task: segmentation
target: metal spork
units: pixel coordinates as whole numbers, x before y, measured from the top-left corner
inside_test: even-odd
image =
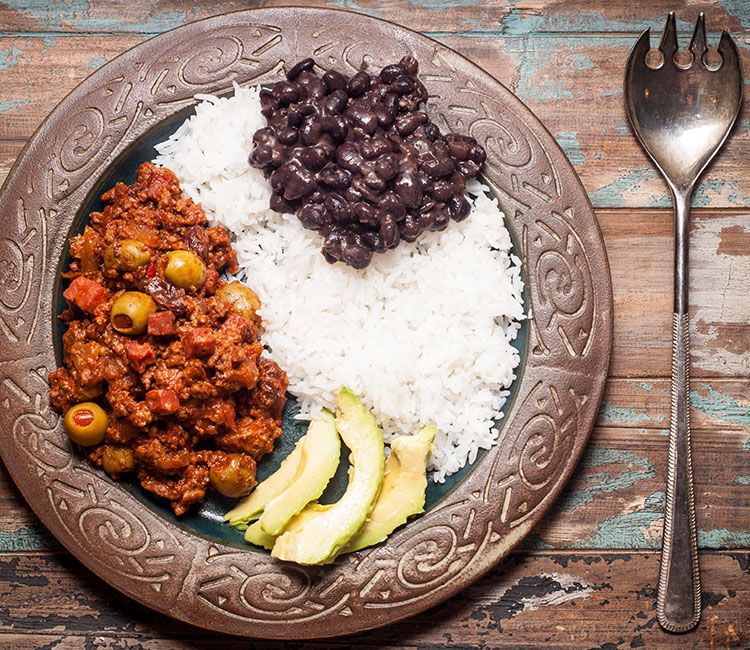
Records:
[[[688,288],[688,221],[691,195],[696,182],[708,163],[722,146],[739,112],[742,95],[742,75],[736,46],[727,32],[723,32],[717,49],[722,59],[718,69],[709,62],[703,12],[699,15],[688,52],[679,52],[674,14],[670,12],[660,44],[661,61],[647,65],[646,57],[650,49],[650,29],[643,33],[630,53],[625,76],[625,97],[629,120],[639,140],[666,180],[673,198],[675,215],[675,258],[670,429],[665,521],[656,615],[663,629],[674,632],[685,632],[695,627],[700,619],[701,595],[697,548],[690,434]]]

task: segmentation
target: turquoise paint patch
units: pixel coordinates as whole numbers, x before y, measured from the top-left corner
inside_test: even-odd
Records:
[[[586,158],[582,151],[576,132],[572,131],[559,131],[554,133],[554,137],[563,149],[570,162],[574,165],[584,165]]]
[[[24,54],[19,48],[14,45],[9,49],[0,50],[0,70],[7,69],[18,65],[20,59],[23,58]]]
[[[734,482],[737,484],[742,485],[750,485],[750,476],[739,476],[737,477],[736,477]]]
[[[56,540],[47,531],[40,527],[24,527],[14,531],[0,531],[0,552],[37,551],[56,549],[60,547]]]
[[[68,27],[75,27],[78,31],[97,30],[106,32],[115,31],[154,33],[165,31],[184,24],[186,20],[186,13],[178,10],[155,13],[147,17],[144,21],[137,23],[125,23],[119,18],[95,18],[91,16],[91,8],[88,0],[67,0],[63,2],[44,2],[40,1],[30,2],[26,0],[5,0],[5,4],[22,14],[38,21],[41,25],[50,30],[59,30]],[[55,42],[50,38],[49,46]]]
[[[612,423],[619,424],[632,424],[652,421],[653,418],[649,415],[631,408],[618,407],[614,407],[605,402],[600,409],[599,414],[599,418]],[[655,421],[660,422],[665,421],[665,416],[659,416]]]
[[[331,6],[338,8],[351,10],[366,14],[371,16],[383,18],[384,16],[383,12],[372,6],[363,6],[356,0],[334,0],[331,4]]]
[[[654,390],[654,385],[648,382],[640,381],[641,382],[636,382],[636,386],[642,389],[650,392]]]
[[[30,99],[21,99],[19,100],[5,100],[0,103],[0,114],[4,113],[11,110],[17,110],[22,108],[26,106],[30,103]]]
[[[89,63],[89,68],[95,70],[107,63],[107,59],[103,56],[97,56],[92,59]]]
[[[693,195],[691,205],[695,207],[710,207],[713,195],[720,195],[729,202],[734,205],[750,205],[750,198],[744,194],[739,180],[727,180],[714,178],[703,181],[698,184]]]
[[[571,544],[569,548],[600,548],[617,549],[658,548],[661,542],[660,538],[648,538],[644,533],[663,517],[665,498],[664,492],[655,492],[647,498],[642,509],[634,512],[624,513],[602,521],[597,526],[594,532],[585,539]]]
[[[573,490],[569,490],[565,492],[555,507],[556,510],[567,512],[592,502],[597,495],[610,493],[630,487],[640,480],[656,477],[655,469],[646,457],[639,456],[629,451],[592,447],[588,447],[578,466],[578,476],[585,477],[584,485]],[[600,468],[612,465],[625,465],[626,467],[618,471],[604,470]],[[600,471],[588,473],[595,468]]]
[[[573,63],[574,69],[581,71],[591,69],[593,69],[595,66],[591,59],[585,55],[579,54],[575,54],[570,59]]]
[[[723,0],[724,7],[729,14],[737,18],[742,28],[746,29],[750,29],[750,4],[745,0]]]
[[[643,166],[626,172],[610,183],[591,192],[590,198],[595,207],[618,206],[622,205],[625,201],[625,195],[638,190],[646,182],[655,178],[657,174],[653,168],[648,166]],[[665,205],[660,207],[665,207],[670,205],[666,196],[665,198]]]
[[[701,389],[690,391],[691,405],[695,408],[714,418],[743,426],[750,426],[750,405],[742,405],[734,398],[718,391],[706,384],[701,384]]]
[[[729,548],[743,548],[750,545],[750,532],[744,531],[731,531],[725,528],[718,528],[706,530],[698,530],[698,544],[700,548],[720,549]]]

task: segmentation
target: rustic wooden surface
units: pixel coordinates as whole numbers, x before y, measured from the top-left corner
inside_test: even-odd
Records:
[[[579,173],[595,207],[606,240],[615,290],[615,342],[608,386],[598,423],[578,472],[552,512],[516,553],[489,575],[456,598],[407,622],[352,638],[288,647],[486,648],[750,648],[750,169],[747,101],[733,135],[696,190],[691,231],[692,398],[699,527],[705,610],[700,629],[682,637],[663,634],[655,620],[655,591],[662,526],[669,398],[672,233],[667,189],[627,129],[621,89],[624,62],[638,32],[648,26],[660,33],[664,15],[677,4],[665,1],[469,0],[341,0],[314,4],[343,7],[400,22],[445,42],[487,69],[522,98],[554,134]],[[206,633],[152,613],[114,592],[69,556],[36,520],[2,469],[0,483],[0,648],[196,648],[266,647]],[[149,36],[202,17],[252,6],[285,3],[220,1],[199,3],[176,0],[113,2],[8,0],[0,3],[0,182],[29,138],[54,105],[92,71]],[[750,1],[713,0],[678,11],[678,26],[685,36],[697,11],[705,10],[709,29],[728,28],[740,46],[746,71],[750,71]]]

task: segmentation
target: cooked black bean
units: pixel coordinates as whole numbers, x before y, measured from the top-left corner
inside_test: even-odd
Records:
[[[343,222],[350,221],[353,217],[350,205],[348,201],[338,193],[330,192],[324,202],[325,207],[331,215],[336,221]]]
[[[336,70],[329,70],[321,77],[327,89],[331,92],[337,90],[345,90],[347,86],[347,78]]]
[[[446,201],[451,217],[457,222],[461,221],[469,215],[470,211],[470,205],[466,198],[462,195],[453,195]]]
[[[307,168],[313,171],[319,171],[328,161],[328,157],[323,146],[317,145],[313,146],[301,148],[298,154],[298,157],[301,163]]]
[[[345,238],[341,245],[341,261],[356,269],[363,269],[368,265],[372,259],[373,251],[364,246],[362,242],[358,242],[352,238]]]
[[[285,144],[289,145],[293,144],[297,141],[298,135],[298,130],[295,128],[287,126],[277,130],[277,137],[279,141]]]
[[[272,195],[268,206],[273,210],[280,213],[294,213],[297,205],[293,202],[286,200],[283,195],[275,192]]]
[[[379,202],[379,207],[386,213],[392,216],[397,221],[401,221],[406,214],[406,209],[405,207],[397,195],[392,190],[384,193]]]
[[[304,144],[309,145],[317,144],[322,134],[321,120],[314,115],[311,115],[306,117],[299,131],[300,136]]]
[[[352,176],[351,172],[336,165],[331,164],[323,169],[318,174],[318,180],[325,186],[334,190],[344,190],[352,183]]]
[[[407,168],[401,170],[396,179],[395,184],[395,190],[403,205],[408,208],[416,208],[420,203],[422,196],[422,191],[421,186],[416,169]]]
[[[446,135],[444,138],[445,142],[452,157],[460,161],[466,160],[470,155],[472,147],[472,139],[458,134],[451,133]]]
[[[387,181],[395,177],[398,172],[398,159],[396,155],[392,153],[385,153],[378,158],[375,165],[375,172],[379,177],[385,181]]]
[[[358,97],[368,91],[371,85],[370,75],[363,71],[359,71],[348,81],[347,88],[348,94],[352,97]]]
[[[283,107],[297,101],[300,96],[300,88],[298,85],[291,82],[282,80],[273,85],[273,93],[277,100],[279,106]]]
[[[409,77],[404,75],[399,77],[394,81],[390,84],[390,90],[400,96],[405,95],[411,92],[415,88],[415,83],[413,79]]]
[[[384,244],[386,248],[389,248],[399,241],[399,229],[395,219],[391,215],[387,214],[381,219],[380,226],[380,233],[383,239]]]
[[[409,242],[414,242],[418,238],[422,231],[422,230],[417,221],[417,217],[408,213],[400,227],[400,235],[403,240]]]
[[[387,153],[392,152],[392,144],[385,138],[380,138],[374,137],[361,143],[360,148],[361,155],[365,158],[369,160],[377,158]]]
[[[298,211],[298,218],[304,227],[313,230],[318,230],[324,226],[332,222],[332,217],[323,205],[319,203],[307,203]]]
[[[337,115],[342,113],[345,109],[347,105],[348,99],[347,93],[341,89],[337,89],[330,94],[324,101],[323,105],[326,112],[330,115]]]
[[[302,72],[311,70],[314,66],[315,62],[312,58],[307,58],[300,61],[296,64],[290,68],[286,75],[287,79],[291,81],[295,80]]]
[[[405,73],[411,76],[416,77],[418,69],[418,63],[416,59],[410,55],[406,55],[400,60],[399,65],[404,69]]]
[[[414,132],[417,127],[425,123],[428,119],[426,114],[422,112],[415,112],[399,116],[395,122],[395,126],[398,132],[401,136],[407,136]]]
[[[406,72],[402,66],[398,64],[393,64],[384,67],[381,71],[379,76],[381,81],[386,84],[390,84],[399,77],[406,74]]]
[[[444,230],[451,220],[460,221],[469,215],[470,205],[464,196],[466,181],[477,176],[486,152],[473,138],[455,133],[444,136],[421,108],[429,95],[417,76],[417,60],[407,55],[398,63],[384,67],[377,76],[361,70],[350,78],[332,69],[318,77],[312,59],[307,59],[290,68],[287,78],[260,92],[261,108],[268,126],[255,132],[249,162],[263,171],[272,184],[271,209],[283,212],[296,212],[303,226],[319,232],[323,240],[321,251],[328,262],[342,261],[355,268],[365,268],[374,253],[397,247],[400,241],[414,242],[425,230]]]

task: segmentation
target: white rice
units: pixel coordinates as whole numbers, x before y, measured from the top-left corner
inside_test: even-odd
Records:
[[[479,448],[489,449],[498,436],[492,420],[498,418],[520,357],[511,344],[524,317],[519,259],[510,253],[511,241],[496,201],[485,194],[486,188],[474,181],[469,187],[473,208],[468,219],[439,233],[424,233],[416,244],[402,243],[397,249],[375,255],[368,269],[357,271],[341,263],[329,265],[320,253],[321,236],[303,228],[295,216],[278,214],[267,208],[272,189],[261,173],[247,163],[254,131],[266,125],[261,114],[257,88],[235,87],[234,98],[199,95],[195,112],[169,140],[157,146],[156,163],[173,169],[189,197],[201,202],[211,223],[224,225],[235,235],[241,275],[262,299],[263,341],[273,359],[289,374],[289,391],[298,398],[303,419],[316,415],[322,406],[331,408],[338,386],[348,385],[360,395],[382,425],[387,440],[398,434],[411,434],[431,421],[439,428],[430,465],[438,482],[475,459]]]

